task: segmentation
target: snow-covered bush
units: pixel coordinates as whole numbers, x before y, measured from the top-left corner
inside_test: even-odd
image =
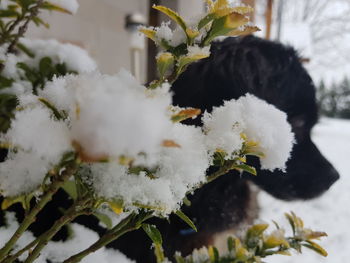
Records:
[[[20,226],[10,225],[16,229],[0,251],[0,262],[13,262],[20,257],[29,263],[37,259],[43,249],[51,239],[63,226],[82,214],[100,214],[104,208],[124,217],[92,246],[72,256],[63,262],[77,262],[125,233],[142,227],[153,241],[159,262],[166,260],[162,254],[160,233],[154,227],[143,222],[153,216],[166,217],[173,212],[195,229],[189,218],[179,210],[187,194],[233,169],[256,174],[255,169],[246,163],[246,155],[260,156],[263,169],[284,169],[293,144],[293,135],[284,113],[251,95],[229,101],[203,116],[203,128],[185,125],[182,121],[200,114],[198,109],[172,107],[172,95],[169,89],[172,82],[192,63],[210,55],[210,42],[217,36],[235,36],[254,32],[257,28],[249,25],[245,14],[251,11],[251,7],[231,5],[226,0],[208,1],[208,13],[195,20],[186,23],[176,12],[162,6],[153,6],[177,22],[178,28],[172,31],[166,22],[158,28],[142,28],[141,31],[163,49],[156,57],[160,78],[152,82],[149,87],[143,86],[129,73],[123,70],[113,76],[101,74],[86,52],[77,47],[52,40],[31,40],[23,38],[28,22],[46,25],[38,16],[39,10],[46,9],[74,13],[77,7],[76,1],[9,0],[0,2],[1,29],[0,50],[0,79],[1,147],[8,149],[7,157],[0,165],[0,193],[5,197],[2,210],[17,202],[21,202],[27,214]],[[37,215],[61,187],[75,200],[72,207],[46,232],[23,247],[17,242],[31,224]],[[213,174],[205,174],[212,165],[218,167]],[[287,243],[277,245],[283,252],[289,249]],[[29,204],[34,197],[36,204],[32,209]],[[47,259],[55,260],[48,252]]]

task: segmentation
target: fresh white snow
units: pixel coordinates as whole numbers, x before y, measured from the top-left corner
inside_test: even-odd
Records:
[[[350,120],[331,119],[323,118],[313,131],[313,139],[321,151],[336,168],[340,174],[341,178],[323,196],[311,201],[286,202],[277,200],[262,191],[259,195],[259,202],[262,209],[260,214],[260,218],[265,221],[271,222],[272,219],[280,222],[285,221],[283,214],[286,212],[293,211],[304,220],[306,227],[327,232],[328,236],[319,242],[329,253],[328,257],[324,258],[313,252],[305,249],[302,255],[295,254],[291,257],[281,256],[275,256],[267,259],[266,262],[273,263],[292,263],[296,262],[309,263],[340,263],[349,262],[348,255],[348,250],[350,247],[350,230],[349,225],[350,211],[349,207],[350,197],[350,191],[349,162],[350,150],[349,146],[350,140]]]

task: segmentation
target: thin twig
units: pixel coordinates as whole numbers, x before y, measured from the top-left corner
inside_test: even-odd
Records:
[[[65,215],[58,219],[50,229],[38,238],[40,240],[39,241],[34,250],[30,253],[28,257],[25,261],[25,263],[31,263],[39,256],[41,251],[58,231],[65,225],[73,220],[77,217],[84,214],[89,214],[89,211],[91,211],[86,204],[89,202],[89,198],[82,198],[82,199],[78,201],[69,208],[65,214]],[[12,262],[8,262],[4,261],[4,263],[10,263]]]
[[[31,21],[34,17],[38,16],[40,6],[43,4],[44,0],[38,0],[37,4],[33,7],[32,7],[28,16],[27,16],[25,21],[23,25],[19,27],[18,32],[14,39],[9,46],[7,50],[8,53],[13,53],[18,42],[20,38],[24,35],[28,28],[28,26]]]
[[[37,238],[34,240],[22,249],[17,252],[13,255],[8,256],[6,259],[1,262],[2,263],[12,263],[14,261],[24,253],[33,247],[39,242],[39,238]]]
[[[4,259],[8,254],[18,240],[27,229],[35,220],[36,216],[45,206],[52,198],[52,197],[58,190],[75,172],[77,168],[77,164],[75,162],[69,167],[67,167],[65,171],[60,175],[55,178],[53,182],[49,187],[40,200],[36,205],[24,219],[23,221],[16,231],[5,245],[0,251],[0,261]]]
[[[85,257],[103,247],[126,233],[137,229],[141,227],[142,222],[154,216],[150,213],[145,213],[137,215],[132,214],[120,222],[120,223],[110,230],[97,241],[88,248],[77,254],[72,256],[62,263],[76,263],[81,261]]]

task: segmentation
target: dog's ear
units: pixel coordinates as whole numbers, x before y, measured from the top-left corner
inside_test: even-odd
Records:
[[[311,138],[306,138],[300,143],[295,145],[290,159],[287,163],[287,167],[286,172],[278,171],[271,172],[262,170],[259,170],[258,176],[254,177],[250,177],[250,179],[270,194],[277,198],[286,200],[303,199],[308,199],[316,197],[328,190],[334,182],[338,180],[339,175],[332,165],[322,154],[310,139]]]

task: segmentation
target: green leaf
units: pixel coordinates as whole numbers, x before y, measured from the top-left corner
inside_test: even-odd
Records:
[[[33,70],[27,65],[25,63],[19,62],[18,64],[17,62],[17,67],[23,70],[27,79],[34,84],[35,84],[40,77],[38,73]]]
[[[186,263],[186,261],[180,254],[176,253],[174,257],[175,257],[176,263]]]
[[[17,3],[21,6],[24,11],[26,11],[33,2],[32,0],[17,0]]]
[[[234,239],[230,236],[229,238],[228,236],[227,243],[228,251],[230,252],[234,251],[235,247],[234,243]]]
[[[191,206],[191,202],[187,197],[186,195],[183,199],[183,201],[184,205],[189,206]]]
[[[49,57],[44,57],[40,60],[39,65],[39,71],[41,72],[43,76],[49,76],[52,72],[53,71],[52,64],[52,59]]]
[[[69,180],[71,181],[67,181],[62,187],[65,192],[74,200],[77,200],[78,196],[76,184],[74,180],[73,181]]]
[[[40,7],[42,9],[46,9],[46,10],[62,12],[62,13],[73,14],[70,11],[57,5],[52,4],[48,2],[44,2]]]
[[[186,223],[194,230],[197,232],[198,232],[198,231],[195,225],[189,217],[184,214],[181,210],[177,210],[175,214]]]
[[[58,109],[56,109],[56,107],[47,100],[44,98],[39,98],[38,100],[48,108],[52,111],[57,120],[63,120],[64,118],[64,116],[60,113]]]
[[[113,225],[111,218],[107,215],[102,213],[96,212],[94,212],[93,215],[101,222],[108,228],[106,229],[110,229],[114,226]]]
[[[48,23],[44,22],[41,18],[37,17],[33,17],[32,19],[33,21],[36,25],[37,26],[43,25],[44,27],[49,28],[50,26]]]
[[[9,129],[11,122],[11,120],[14,116],[14,111],[18,103],[16,96],[12,94],[0,94],[0,132],[6,133],[5,132]]]
[[[216,15],[212,13],[211,13],[207,15],[199,21],[198,26],[198,30],[201,30],[203,28],[212,21],[216,18]]]
[[[0,75],[0,89],[2,89],[6,88],[11,87],[14,81],[14,80],[4,77]]]
[[[162,245],[162,238],[161,234],[157,228],[153,225],[147,224],[142,224],[142,227],[143,229],[152,241],[153,243]]]
[[[24,45],[21,43],[17,43],[17,48],[23,52],[31,58],[34,58],[35,56],[35,54]]]
[[[20,15],[17,11],[13,10],[0,10],[0,18],[14,18],[19,16]]]

